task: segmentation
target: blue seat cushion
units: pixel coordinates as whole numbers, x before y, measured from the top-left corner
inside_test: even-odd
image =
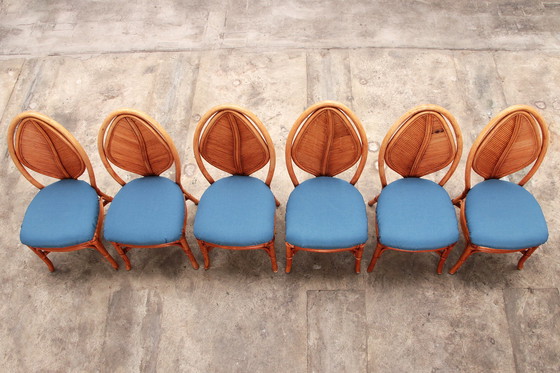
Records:
[[[490,179],[478,184],[468,192],[466,199],[466,218],[471,241],[475,245],[497,249],[514,250],[539,246],[548,240],[548,231],[545,219],[539,204],[527,190],[516,184],[498,179]]]
[[[391,183],[382,190],[377,203],[376,213],[379,232],[378,233],[380,241],[383,245],[394,248],[413,251],[420,250],[434,250],[446,247],[457,242],[459,236],[458,225],[455,210],[448,194],[441,186],[429,180],[411,177],[397,180]]]
[[[249,246],[262,244],[271,241],[274,236],[274,222],[276,206],[274,197],[269,187],[262,181],[253,177],[236,175],[224,178],[213,183],[204,193],[199,202],[194,224],[194,234],[197,239],[207,242],[225,246]]]
[[[332,177],[317,177],[305,181],[296,187],[290,195],[286,209],[286,241],[291,244],[302,248],[321,249],[331,249],[348,248],[365,243],[368,238],[368,231],[367,216],[363,197],[355,187],[346,181]]]
[[[87,242],[93,239],[97,223],[99,211],[99,200],[96,191],[85,181],[70,179],[63,179],[47,186],[39,191],[28,207],[23,220],[20,235],[21,242],[26,245],[37,248],[63,248]]]
[[[156,176],[149,176],[136,179],[126,184],[121,189],[114,198],[109,207],[106,217],[104,229],[104,235],[107,240],[123,244],[137,245],[142,246],[156,245],[178,241],[182,234],[186,209],[184,196],[179,186],[168,178]]]

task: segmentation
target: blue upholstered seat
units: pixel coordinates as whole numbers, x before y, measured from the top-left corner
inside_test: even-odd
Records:
[[[104,226],[104,235],[107,240],[119,243],[143,246],[163,244],[180,240],[185,216],[185,203],[184,196],[179,186],[168,178],[156,176],[137,178],[123,186],[109,206]]]
[[[466,216],[471,242],[475,245],[498,249],[514,250],[539,246],[548,240],[548,231],[545,219],[539,204],[527,190],[516,184],[501,180],[491,179],[480,183],[470,190],[466,198]]]
[[[291,192],[286,209],[286,242],[299,247],[317,249],[330,249],[347,248],[366,243],[368,237],[368,231],[367,216],[363,197],[355,187],[346,181],[332,177],[316,177],[300,184]]]
[[[87,242],[93,238],[97,224],[99,209],[99,201],[97,193],[89,184],[81,180],[63,179],[47,186],[39,191],[30,204],[25,214],[21,228],[20,237],[22,243],[29,246],[39,248],[63,248]]]
[[[453,205],[447,192],[439,185],[429,180],[409,177],[397,180],[391,183],[383,189],[378,200],[376,211],[380,241],[384,246],[405,250],[433,250],[446,247],[458,241],[459,234],[457,220]]]
[[[226,246],[249,246],[262,244],[271,241],[274,236],[274,219],[276,206],[274,197],[269,187],[262,181],[253,177],[236,175],[224,178],[213,183],[204,193],[199,202],[194,224],[194,234],[197,239],[211,243]]]

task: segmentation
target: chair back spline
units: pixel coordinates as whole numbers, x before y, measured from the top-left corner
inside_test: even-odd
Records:
[[[450,127],[443,116],[435,111],[428,110],[418,112],[403,123],[389,141],[385,155],[385,160],[388,166],[403,177],[421,177],[440,170],[447,166],[453,161],[456,151],[456,147]]]
[[[474,157],[473,164],[473,170],[485,179],[504,177],[522,169],[534,162],[537,158],[540,152],[542,145],[539,126],[535,119],[529,113],[522,111],[517,111],[505,116],[495,124],[494,128],[486,134],[485,138],[481,142]]]
[[[250,175],[264,167],[268,162],[270,158],[270,153],[264,139],[250,119],[238,111],[225,109],[217,112],[207,123],[200,140],[199,147],[200,153],[204,159],[215,167],[223,171],[236,175]]]
[[[78,150],[72,142],[76,140],[66,138],[64,134],[59,131],[48,122],[43,120],[37,116],[29,116],[23,118],[18,124],[15,136],[15,153],[17,158],[25,167],[44,175],[59,179],[71,178],[76,179],[85,172],[86,166]]]
[[[362,145],[354,127],[346,115],[337,108],[327,106],[314,111],[305,121],[295,138],[291,151],[291,155],[295,164],[303,170],[315,176],[334,176],[352,167],[360,158]]]
[[[143,176],[158,175],[170,168],[174,162],[174,158],[172,150],[163,135],[158,130],[156,126],[143,117],[130,113],[124,113],[116,116],[112,121],[106,135],[104,144],[106,156],[109,161],[120,168]]]

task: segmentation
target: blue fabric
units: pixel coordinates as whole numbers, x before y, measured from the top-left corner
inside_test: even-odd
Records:
[[[480,183],[470,190],[466,198],[466,217],[471,240],[473,244],[490,248],[514,250],[538,246],[546,242],[548,238],[548,231],[545,219],[539,204],[527,190],[516,184],[501,180],[491,179]]]
[[[286,241],[293,245],[306,248],[319,249],[328,249],[349,248],[366,242],[368,238],[368,231],[367,216],[363,197],[355,187],[346,181],[332,177],[317,177],[303,182],[294,189],[289,198],[286,209]]]
[[[185,203],[184,196],[179,186],[170,179],[156,176],[149,176],[136,179],[126,184],[119,191],[110,205],[106,217],[104,229],[104,235],[107,240],[119,243],[144,246],[162,244],[176,241],[180,239],[185,217]]]
[[[448,193],[439,185],[429,180],[418,178],[404,178],[393,182],[383,189],[378,200],[376,211],[380,242],[387,246],[404,250],[433,250],[446,247],[458,241],[459,234],[456,214]]]
[[[218,180],[209,187],[202,196],[199,203],[194,224],[194,234],[197,239],[224,246],[249,246],[261,244],[271,241],[274,236],[274,220],[276,207],[274,197],[269,187],[261,180],[248,176],[241,176],[235,175]]]
[[[81,180],[63,179],[47,186],[39,191],[30,204],[25,214],[21,228],[20,237],[22,243],[29,246],[39,248],[63,248],[87,242],[93,238],[97,224],[99,209],[99,201],[97,193],[89,184]]]

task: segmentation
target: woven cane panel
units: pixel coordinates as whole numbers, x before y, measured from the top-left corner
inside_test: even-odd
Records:
[[[257,171],[266,165],[269,160],[269,153],[265,142],[253,123],[248,120],[245,116],[235,111],[225,110],[216,114],[207,125],[201,138],[200,147],[200,152],[204,159],[215,167],[231,174],[240,175],[249,175]]]
[[[169,147],[164,138],[148,123],[139,117],[128,115],[121,115],[114,120],[110,128],[105,141],[105,145],[107,157],[111,162],[120,168],[143,176],[154,175],[159,175],[173,165],[173,156]]]
[[[85,165],[81,157],[78,152],[71,143],[74,139],[65,140],[62,134],[55,130],[50,126],[35,118],[31,119],[24,119],[20,124],[18,128],[16,151],[16,155],[25,166],[41,174],[60,179],[69,178],[77,178],[85,171]]]
[[[456,148],[450,128],[445,120],[439,113],[431,112],[421,112],[409,119],[395,134],[388,144],[385,159],[389,167],[404,177],[421,177],[442,169],[451,163],[456,152]]]
[[[541,146],[541,140],[538,125],[533,118],[524,112],[516,112],[507,116],[496,124],[493,130],[488,133],[478,149],[473,162],[473,169],[481,176],[486,179],[493,178],[500,178],[513,173],[522,169],[534,162],[538,156]]]
[[[352,124],[345,115],[338,110],[331,108],[323,108],[316,111],[309,117],[296,137],[292,150],[292,157],[297,166],[315,176],[334,176],[350,168],[359,160],[361,153],[361,143]]]

